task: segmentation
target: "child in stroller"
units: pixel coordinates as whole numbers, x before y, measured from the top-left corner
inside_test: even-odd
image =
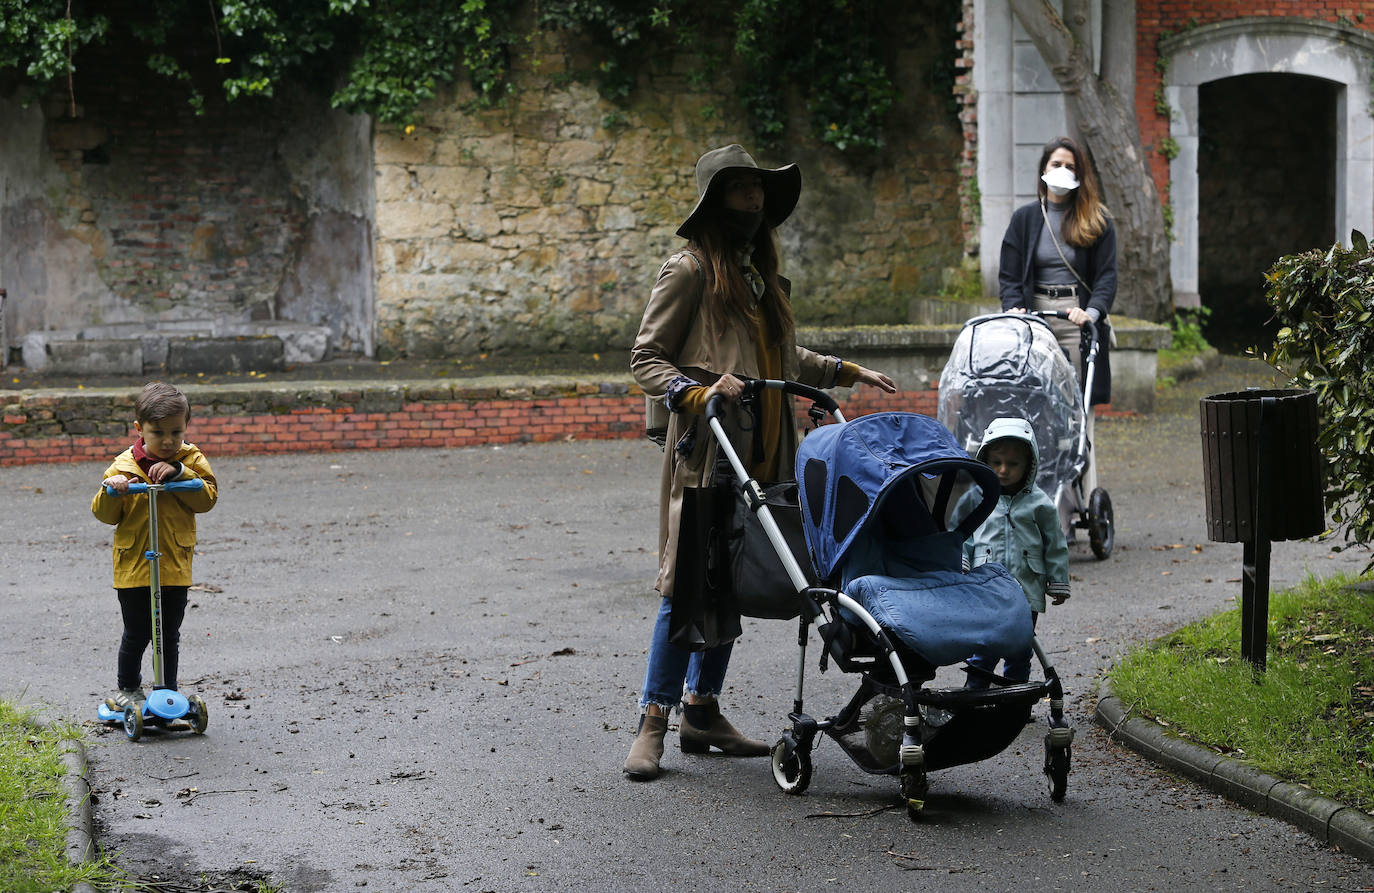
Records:
[[[970,457],[936,419],[911,413],[877,413],[846,422],[833,399],[824,392],[791,382],[761,381],[750,387],[778,387],[810,400],[839,423],[816,428],[801,444],[795,462],[802,522],[819,586],[808,586],[792,553],[775,538],[776,553],[805,601],[798,632],[798,673],[790,725],[771,750],[774,779],[785,793],[802,794],[812,781],[811,753],[822,733],[832,738],[867,773],[899,775],[902,795],[912,819],[923,811],[930,771],[987,759],[1007,748],[1023,732],[1033,704],[1050,697],[1045,769],[1055,802],[1065,795],[1073,730],[1064,717],[1061,681],[1034,637],[1029,606],[1019,584],[995,562],[963,572],[962,544],[994,509],[1000,490],[994,470]],[[929,687],[939,667],[956,665],[974,654],[1006,656],[1032,648],[1044,669],[1044,680],[1017,683],[995,675],[987,690]],[[821,671],[833,660],[839,671],[860,675],[859,689],[839,713],[821,720],[804,713],[805,654],[812,624],[824,643]],[[751,505],[768,527],[774,527],[766,505],[755,499]],[[738,461],[721,429],[716,436],[732,465]],[[747,479],[742,489],[747,492],[757,485]]]

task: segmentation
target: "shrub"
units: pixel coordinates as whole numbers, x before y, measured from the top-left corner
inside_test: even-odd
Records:
[[[1368,546],[1374,539],[1374,490],[1367,485],[1374,477],[1374,457],[1369,448],[1374,425],[1374,365],[1368,361],[1374,354],[1374,260],[1364,235],[1355,230],[1350,249],[1337,244],[1325,251],[1317,250],[1281,257],[1267,274],[1266,296],[1279,326],[1274,346],[1263,358],[1298,386],[1315,391],[1322,416],[1318,442],[1326,461],[1326,500],[1336,531],[1344,530],[1345,540]]]

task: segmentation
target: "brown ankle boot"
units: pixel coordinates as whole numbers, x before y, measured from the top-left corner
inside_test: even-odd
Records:
[[[660,773],[660,762],[664,748],[664,737],[667,726],[667,717],[647,714],[642,714],[639,723],[638,733],[623,767],[623,773],[632,780],[642,781],[656,778]]]
[[[711,701],[706,703],[685,705],[680,726],[680,746],[685,753],[705,753],[713,746],[726,754],[738,756],[767,756],[771,750],[765,742],[748,738],[738,731],[721,713],[717,702]]]

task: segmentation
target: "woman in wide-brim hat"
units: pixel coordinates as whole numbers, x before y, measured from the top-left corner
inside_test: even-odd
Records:
[[[700,556],[682,554],[684,490],[711,486],[718,445],[703,421],[707,400],[721,394],[728,405],[722,421],[752,478],[766,482],[790,480],[798,436],[790,397],[774,389],[762,392],[748,415],[740,403],[744,378],[789,379],[820,387],[870,385],[890,393],[897,388],[888,376],[796,345],[789,282],[779,274],[778,245],[774,230],[795,210],[802,180],[796,164],[774,169],[760,168],[741,146],[733,144],[706,152],[696,163],[697,204],[676,232],[689,242],[663,264],[648,301],[631,355],[631,371],[646,394],[661,398],[669,413],[660,486],[659,569],[655,588],[662,597],[653,630],[640,702],[638,733],[622,771],[633,780],[648,780],[659,775],[668,712],[686,697],[679,733],[682,751],[701,754],[712,748],[739,756],[766,756],[769,745],[746,737],[722,716],[717,702],[740,625],[736,615],[673,608],[679,566]],[[683,598],[680,605],[699,605],[699,600]]]

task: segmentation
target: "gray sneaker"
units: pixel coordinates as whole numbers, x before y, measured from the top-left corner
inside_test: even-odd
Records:
[[[105,703],[111,710],[121,711],[131,706],[140,707],[146,699],[144,691],[141,687],[133,689],[119,689],[111,696],[106,698]]]

